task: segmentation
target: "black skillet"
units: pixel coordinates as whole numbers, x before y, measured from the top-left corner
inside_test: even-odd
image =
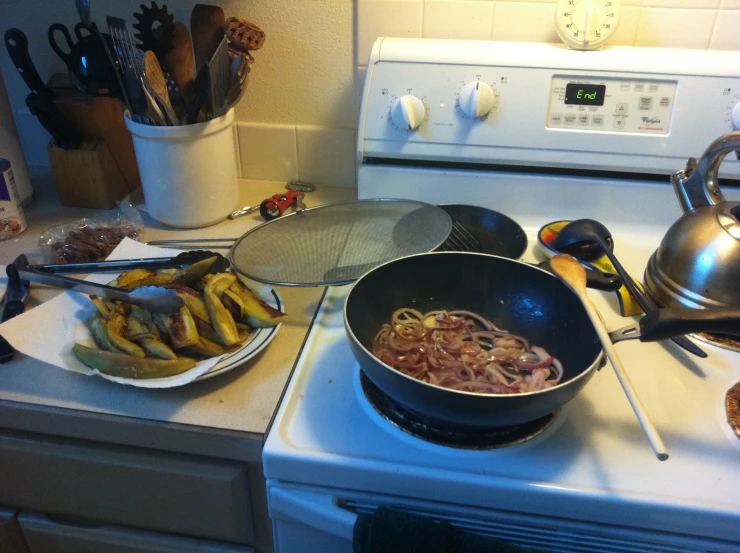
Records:
[[[527,249],[528,241],[526,234],[520,225],[504,214],[478,206],[458,204],[443,204],[438,206],[450,215],[454,226],[449,237],[437,251],[464,251],[494,255],[512,259],[520,259]],[[621,287],[620,276],[587,269],[587,284],[589,288],[605,291],[618,291]],[[551,272],[548,259],[538,264],[539,267]]]
[[[557,411],[577,395],[605,359],[603,349],[595,330],[578,297],[557,277],[537,267],[518,261],[489,255],[451,252],[435,252],[405,257],[389,262],[368,272],[353,285],[345,304],[344,321],[351,348],[361,368],[375,385],[406,409],[441,426],[472,428],[498,427],[528,422]],[[505,395],[483,394],[446,389],[422,382],[393,369],[373,356],[371,341],[383,324],[389,321],[393,312],[406,305],[423,312],[435,310],[469,310],[483,315],[499,327],[528,339],[560,360],[564,368],[564,377],[558,386],[536,392]],[[736,310],[727,317],[691,314],[692,321],[682,313],[661,310],[654,313],[658,318],[650,322],[650,334],[640,339],[653,341],[691,332],[738,328],[740,311]]]

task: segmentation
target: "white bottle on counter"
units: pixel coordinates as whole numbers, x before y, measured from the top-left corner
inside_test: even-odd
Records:
[[[0,157],[9,160],[11,164],[16,186],[21,198],[23,205],[27,205],[33,200],[33,190],[27,167],[6,89],[2,74],[0,71]]]

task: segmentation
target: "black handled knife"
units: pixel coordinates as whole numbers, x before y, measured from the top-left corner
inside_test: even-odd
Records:
[[[67,119],[53,101],[53,93],[44,83],[38,73],[30,57],[28,41],[24,33],[15,27],[6,31],[4,35],[5,45],[14,65],[32,93],[26,98],[26,103],[32,114],[36,116],[47,131],[51,134],[58,146],[67,149],[79,147],[82,140],[81,134]]]
[[[8,265],[6,269],[8,276],[8,282],[5,299],[5,304],[0,322],[4,322],[24,312],[27,300],[30,293],[30,284],[28,280],[21,279],[15,266],[15,263],[28,264],[26,256],[22,255],[16,259],[12,265]],[[14,351],[9,342],[0,335],[0,363],[7,363],[13,359]]]

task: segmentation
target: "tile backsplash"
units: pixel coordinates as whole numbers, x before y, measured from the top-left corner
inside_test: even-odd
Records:
[[[373,41],[380,36],[522,41],[559,42],[553,23],[557,0],[356,0],[358,4],[357,15],[357,66],[366,66]],[[738,24],[740,20],[740,0],[622,0],[620,28],[609,44],[660,47],[700,49],[740,49],[740,36]]]
[[[228,12],[241,13],[261,25],[268,35],[244,101],[238,108],[236,132],[241,175],[245,178],[282,181],[298,178],[324,184],[355,185],[356,130],[361,92],[371,47],[378,36],[490,40],[559,42],[554,25],[556,0],[213,0]],[[740,0],[621,0],[620,25],[610,44],[678,48],[740,50]],[[52,55],[44,38],[49,24],[58,20],[74,25],[76,18],[72,2],[57,6],[56,0],[0,0],[1,30],[12,25],[24,29],[30,37],[34,59],[44,77],[61,68],[61,62]],[[48,135],[23,105],[27,89],[17,76],[9,76],[13,69],[4,53],[0,51],[0,64],[3,68],[26,156],[32,166],[48,163],[45,152]],[[141,0],[100,0],[94,12],[131,18]],[[171,6],[178,20],[187,21],[193,4],[199,0],[180,0]]]

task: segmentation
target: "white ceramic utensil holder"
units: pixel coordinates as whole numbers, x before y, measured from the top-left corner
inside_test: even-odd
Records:
[[[237,167],[233,129],[234,111],[230,110],[219,118],[196,124],[177,126],[152,126],[137,123],[125,116],[126,126],[131,131],[143,188],[147,210],[154,219],[168,226],[182,228],[195,228],[209,226],[224,220],[237,206],[239,198],[237,176]]]

